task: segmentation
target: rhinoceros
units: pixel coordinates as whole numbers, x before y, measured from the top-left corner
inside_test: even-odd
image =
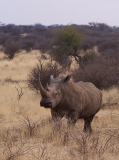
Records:
[[[85,82],[81,81],[76,83],[71,80],[70,75],[65,76],[63,75],[56,78],[52,77],[54,76],[52,74],[50,77],[50,82],[45,90],[40,81],[40,75],[39,78],[39,88],[41,95],[42,98],[40,102],[40,106],[51,109],[51,115],[53,120],[61,119],[61,118],[65,117],[68,119],[68,123],[70,124],[74,124],[76,123],[78,119],[84,119],[84,132],[88,132],[90,133],[92,132],[91,123],[96,113],[100,110],[102,102],[102,94],[101,92],[96,86],[89,82]]]

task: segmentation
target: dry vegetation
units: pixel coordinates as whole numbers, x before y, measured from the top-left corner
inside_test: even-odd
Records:
[[[28,73],[36,64],[38,60],[39,53],[35,51],[31,53],[22,52],[11,61],[3,58],[4,54],[0,53],[0,66],[1,70],[0,79],[0,160],[55,160],[53,159],[62,160],[93,160],[91,159],[100,160],[108,160],[119,159],[119,106],[119,88],[113,88],[107,91],[103,91],[103,109],[98,113],[94,119],[92,126],[94,131],[91,135],[83,133],[83,124],[82,119],[78,121],[75,127],[69,130],[67,127],[67,123],[64,117],[61,122],[53,123],[50,116],[50,110],[39,107],[40,96],[34,92],[29,90],[26,82]]]

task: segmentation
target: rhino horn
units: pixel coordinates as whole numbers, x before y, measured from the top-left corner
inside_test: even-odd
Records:
[[[40,76],[40,70],[39,73],[39,89],[42,97],[47,97],[47,92],[43,87],[41,83]]]

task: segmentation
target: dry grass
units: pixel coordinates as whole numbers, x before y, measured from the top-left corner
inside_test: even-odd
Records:
[[[8,59],[2,59],[4,54],[0,53],[0,66],[1,70],[0,79],[0,140],[0,160],[55,160],[53,159],[62,160],[93,160],[91,159],[100,160],[108,160],[119,159],[119,152],[118,154],[119,146],[119,92],[118,88],[114,88],[108,91],[103,91],[103,103],[105,104],[102,110],[97,114],[92,123],[93,133],[90,135],[82,133],[83,127],[83,121],[81,120],[78,121],[75,127],[70,130],[67,127],[67,122],[64,117],[61,122],[53,123],[50,117],[50,110],[39,107],[40,96],[34,92],[30,91],[27,87],[26,80],[28,74],[32,67],[34,67],[38,61],[37,62],[37,57],[41,54],[35,51],[28,54],[24,52],[20,54],[11,61],[6,60]],[[20,94],[21,88],[23,93],[19,99],[18,95],[18,90]]]

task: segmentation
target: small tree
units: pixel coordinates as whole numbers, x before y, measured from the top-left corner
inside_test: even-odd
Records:
[[[16,53],[18,53],[20,50],[20,45],[16,42],[7,42],[5,45],[4,52],[8,57],[9,59],[13,59]]]
[[[54,41],[52,50],[51,51],[51,56],[53,56],[53,58],[61,64],[63,64],[66,60],[67,58],[68,60],[69,56],[71,56],[76,57],[74,58],[78,61],[82,58],[79,55],[79,50],[80,50],[83,37],[83,36],[80,31],[79,28],[73,25],[69,25],[69,26],[62,27],[59,31],[56,32]]]

